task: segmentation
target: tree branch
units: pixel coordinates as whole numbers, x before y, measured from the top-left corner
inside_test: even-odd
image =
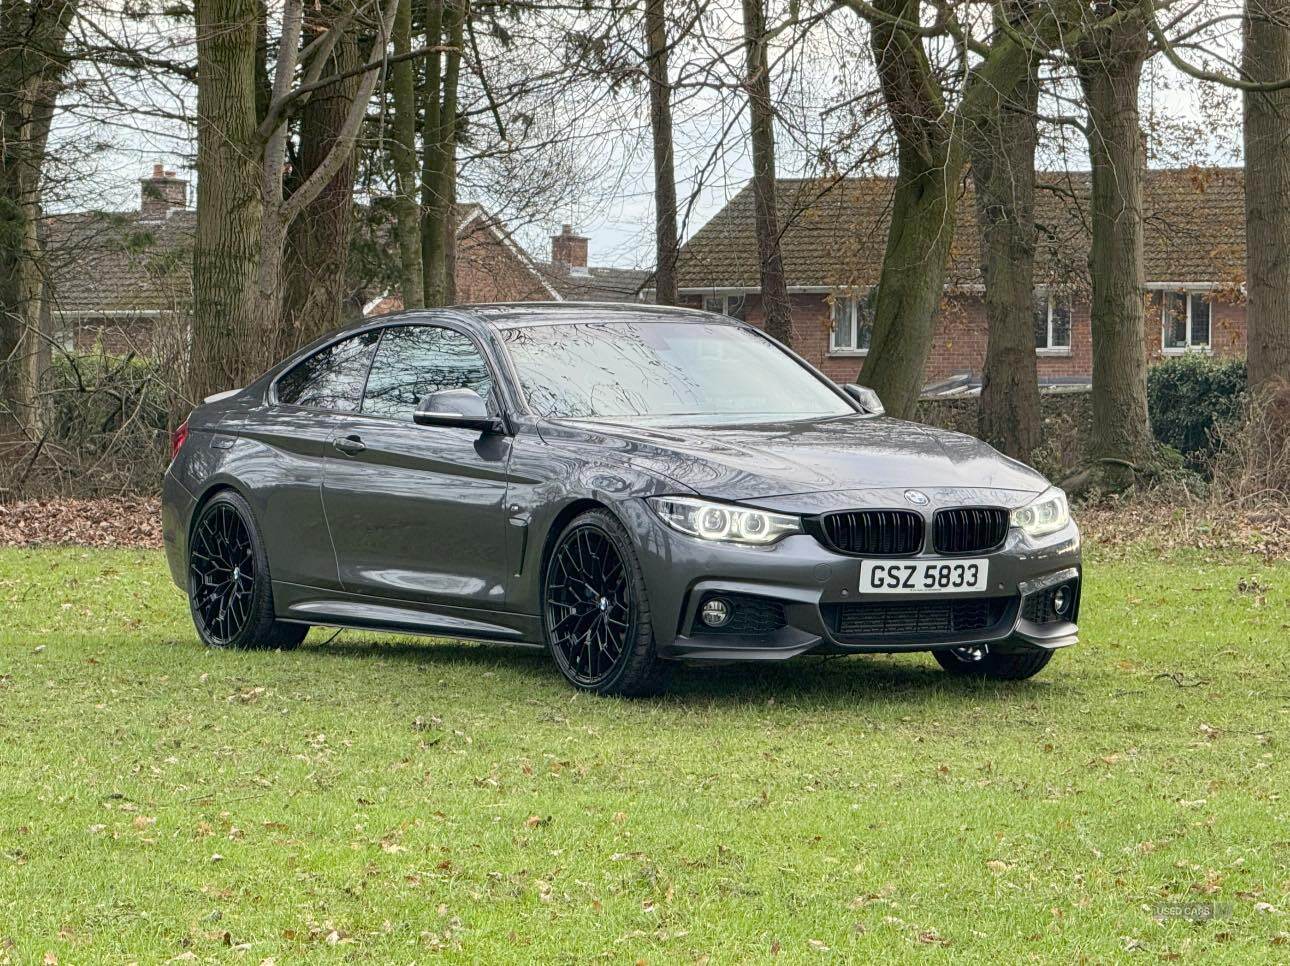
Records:
[[[342,166],[352,150],[383,66],[389,64],[389,58],[376,56],[387,49],[399,0],[387,0],[381,19],[380,27],[369,56],[369,67],[363,77],[355,94],[348,113],[328,154],[309,176],[282,205],[282,213],[288,221],[314,199]],[[328,80],[333,83],[340,77],[334,77]]]

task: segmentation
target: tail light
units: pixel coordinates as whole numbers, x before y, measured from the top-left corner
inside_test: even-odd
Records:
[[[172,432],[171,445],[171,460],[175,458],[187,439],[189,432],[188,420],[186,419]]]

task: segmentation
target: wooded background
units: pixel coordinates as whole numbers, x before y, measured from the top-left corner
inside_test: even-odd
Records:
[[[844,0],[840,2],[667,0],[575,6],[544,0],[208,0],[160,5],[94,0],[0,0],[0,417],[14,463],[46,443],[55,406],[46,389],[56,350],[41,316],[46,257],[40,219],[92,176],[96,138],[57,137],[60,130],[175,130],[190,143],[197,180],[197,229],[191,260],[192,298],[165,386],[176,421],[206,394],[245,384],[278,358],[344,321],[356,223],[374,209],[389,214],[376,240],[393,289],[410,308],[454,303],[454,205],[482,199],[519,222],[540,220],[570,201],[630,194],[621,147],[646,144],[652,162],[654,298],[675,303],[678,243],[693,228],[696,198],[721,172],[746,171],[754,187],[761,290],[768,332],[789,343],[793,333],[781,251],[775,176],[788,157],[794,169],[828,179],[875,171],[897,178],[868,354],[854,378],[876,389],[893,415],[914,416],[955,237],[954,206],[969,179],[974,191],[989,332],[977,431],[1005,453],[1030,461],[1043,442],[1032,327],[1037,160],[1091,170],[1092,412],[1085,466],[1072,485],[1128,486],[1158,463],[1148,412],[1142,250],[1144,173],[1149,156],[1203,160],[1215,117],[1202,108],[1143,125],[1143,71],[1159,66],[1214,97],[1238,95],[1243,107],[1247,256],[1248,387],[1256,406],[1273,413],[1290,371],[1290,0],[1250,0],[1244,6],[1207,0]]]

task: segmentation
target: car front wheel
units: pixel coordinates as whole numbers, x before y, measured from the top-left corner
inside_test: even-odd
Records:
[[[661,692],[667,685],[670,667],[657,657],[648,598],[643,576],[626,531],[613,515],[603,510],[591,510],[575,518],[560,534],[549,557],[544,580],[544,627],[548,649],[566,679],[581,690],[603,695],[642,696]]]
[[[297,646],[309,630],[306,625],[280,622],[275,619],[268,561],[251,508],[240,495],[227,489],[216,494],[199,511],[189,542],[188,588],[191,613],[199,636],[207,646],[238,649],[291,649]]]
[[[993,653],[982,647],[963,647],[934,651],[933,655],[939,664],[950,674],[1005,680],[1020,680],[1032,677],[1044,668],[1052,658],[1052,651],[1037,648],[1011,653]]]

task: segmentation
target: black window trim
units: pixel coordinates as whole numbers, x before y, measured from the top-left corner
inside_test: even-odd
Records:
[[[365,389],[368,376],[382,337],[382,330],[364,327],[359,329],[338,333],[336,337],[285,366],[271,381],[267,396],[268,405],[297,411],[341,416],[354,415],[358,412],[284,402],[278,398],[278,384],[280,379],[319,354],[350,339],[376,332],[377,337],[363,377],[363,391]],[[359,404],[361,409],[362,391],[360,391]]]
[[[503,387],[498,394],[498,403],[503,421],[509,425],[509,413],[528,410],[516,399],[511,380],[512,370],[506,365],[499,364],[498,357],[509,363],[509,358],[488,345],[470,326],[458,319],[416,315],[391,317],[359,327],[337,332],[333,338],[288,362],[273,378],[266,393],[266,405],[273,407],[280,407],[295,411],[343,417],[359,417],[404,423],[391,417],[364,415],[361,410],[362,400],[375,358],[387,329],[412,326],[427,326],[447,328],[468,338],[479,352],[494,381],[494,386]],[[312,357],[346,340],[372,332],[377,333],[377,341],[363,379],[363,388],[358,410],[347,411],[300,405],[281,401],[278,397],[277,386],[281,378]]]
[[[443,328],[466,337],[475,348],[488,371],[494,390],[499,384],[496,369],[480,341],[470,332],[463,327],[444,324],[439,320],[422,319],[415,321],[393,322],[379,327],[380,335],[365,377],[358,410],[340,414],[370,420],[375,420],[406,425],[408,421],[396,417],[376,415],[362,411],[366,394],[366,390],[373,367],[387,332],[397,328]],[[502,411],[499,415],[505,420],[505,409],[499,397],[498,406]]]

